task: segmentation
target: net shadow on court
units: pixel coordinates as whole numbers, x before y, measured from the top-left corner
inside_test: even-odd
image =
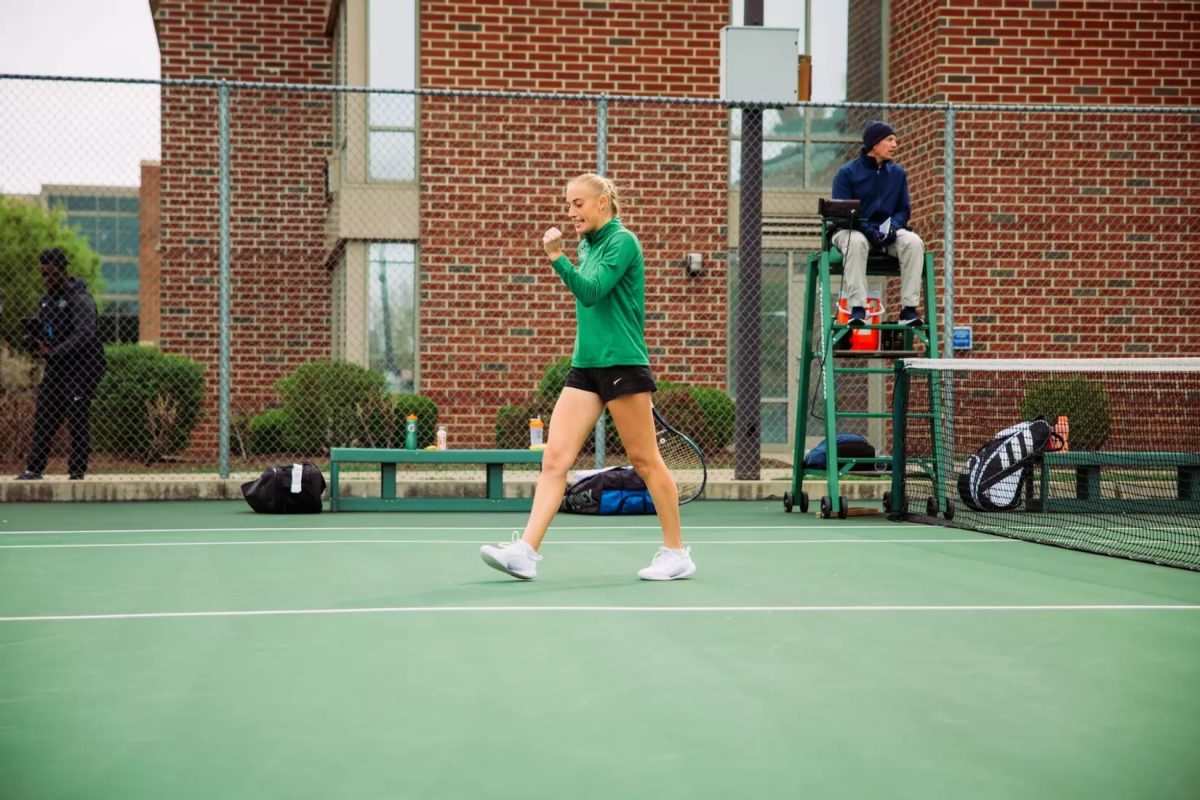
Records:
[[[648,583],[635,579],[659,543],[654,517],[559,517],[547,538],[537,581],[523,584],[484,566],[478,545],[505,540],[524,520],[520,514],[351,514],[264,518],[233,502],[0,506],[0,753],[8,793],[15,797],[726,797],[736,793],[765,797],[1189,797],[1200,779],[1190,750],[1200,731],[1200,574],[965,531],[858,517],[840,521],[782,512],[779,502],[703,502],[682,508],[686,536],[700,570],[688,582]]]

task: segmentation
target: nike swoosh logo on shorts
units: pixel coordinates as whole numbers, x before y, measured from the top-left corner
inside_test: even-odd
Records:
[[[623,378],[619,377],[612,382],[614,386],[618,384],[622,379]]]

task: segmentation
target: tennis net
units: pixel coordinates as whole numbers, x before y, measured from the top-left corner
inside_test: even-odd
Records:
[[[897,362],[893,415],[895,459],[889,510],[893,518],[947,525],[1092,552],[1200,570],[1200,358],[1105,359],[908,359]]]

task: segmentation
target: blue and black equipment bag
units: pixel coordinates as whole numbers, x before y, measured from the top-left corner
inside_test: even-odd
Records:
[[[643,480],[632,467],[612,467],[583,477],[567,488],[560,510],[569,513],[606,515],[619,514],[631,515],[638,514],[656,514],[655,507]]]

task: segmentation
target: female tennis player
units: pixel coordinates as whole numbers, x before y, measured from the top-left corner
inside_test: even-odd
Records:
[[[632,466],[644,480],[655,505],[664,541],[650,564],[637,573],[644,580],[673,580],[692,576],[696,568],[688,548],[683,547],[676,485],[659,452],[651,401],[655,386],[644,338],[644,263],[640,242],[619,220],[619,198],[613,182],[596,174],[582,174],[569,182],[566,191],[567,213],[577,235],[582,237],[577,249],[580,264],[576,268],[563,254],[563,233],[553,226],[543,235],[543,247],[556,272],[576,299],[577,331],[570,371],[553,411],[532,509],[523,533],[508,543],[480,548],[485,563],[524,581],[536,577],[539,547],[563,499],[569,470],[606,406],[610,412]]]

